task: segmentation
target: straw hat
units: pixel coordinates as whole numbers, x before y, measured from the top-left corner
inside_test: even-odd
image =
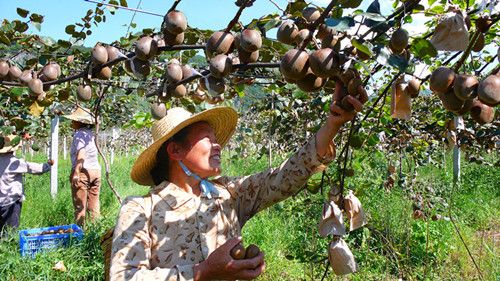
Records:
[[[69,115],[63,115],[65,118],[86,124],[95,124],[95,120],[94,116],[90,111],[89,109],[79,107]]]
[[[236,127],[238,116],[236,111],[229,107],[215,107],[196,114],[193,114],[183,108],[177,107],[168,110],[166,116],[159,120],[153,123],[151,131],[154,143],[141,153],[135,162],[131,172],[131,176],[132,180],[141,185],[154,185],[154,181],[150,174],[151,169],[155,166],[157,153],[162,144],[182,129],[194,123],[203,121],[206,122],[213,128],[217,142],[223,147],[231,137]]]
[[[0,152],[1,154],[6,153],[12,152],[17,150],[21,145],[21,141],[19,141],[19,143],[13,146],[12,143],[13,139],[19,136],[15,135],[9,135],[7,136],[0,136],[0,138],[2,138],[3,142],[3,147],[1,147]],[[2,142],[0,139],[0,145]]]

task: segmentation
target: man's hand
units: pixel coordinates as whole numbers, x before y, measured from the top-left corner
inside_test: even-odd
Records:
[[[353,96],[349,95],[346,96],[347,102],[355,109],[350,111],[344,109],[339,105],[341,104],[340,100],[336,99],[331,103],[330,108],[330,114],[327,122],[332,123],[335,125],[340,126],[349,121],[353,119],[357,112],[361,111],[364,103],[368,100],[368,97],[365,89],[360,85],[358,89],[359,96],[357,98]],[[344,90],[341,84],[337,82],[335,90],[334,97],[337,97],[345,95],[340,92]]]
[[[211,253],[207,259],[196,266],[195,267],[195,280],[214,280],[212,279],[232,280],[236,279],[249,280],[256,278],[263,272],[265,268],[264,255],[261,251],[256,257],[250,259],[236,260],[231,257],[230,250],[239,243],[241,242],[241,238],[231,238],[224,244]]]
[[[75,172],[74,172],[71,177],[71,184],[72,186],[76,186],[78,184],[79,178],[79,173]]]

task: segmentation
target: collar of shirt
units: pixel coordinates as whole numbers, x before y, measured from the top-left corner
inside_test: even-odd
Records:
[[[167,181],[165,181],[158,185],[157,185],[151,193],[157,194],[173,209],[177,209],[196,197],[196,195],[187,192],[175,184]],[[220,192],[217,194],[213,194],[211,199],[207,197],[205,193],[201,193],[201,197],[207,200],[213,200],[221,197]]]

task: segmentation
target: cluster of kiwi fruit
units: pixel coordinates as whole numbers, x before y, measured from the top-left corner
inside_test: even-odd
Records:
[[[241,242],[234,247],[230,250],[230,254],[232,258],[236,260],[249,259],[253,258],[259,255],[261,251],[259,247],[254,244],[250,244],[246,249]]]
[[[485,33],[487,33],[490,28],[492,24],[492,20],[490,16],[486,15],[480,15],[476,20],[476,27],[477,31],[479,31],[477,39],[472,48],[472,51],[477,52],[478,52],[482,51],[485,45]]]
[[[453,112],[458,115],[462,115],[470,112],[471,116],[477,123],[482,124],[489,123],[493,121],[495,113],[494,107],[500,104],[500,76],[496,75],[491,75],[480,81],[474,75],[460,74],[456,74],[452,69],[445,67],[439,67],[431,73],[430,82],[430,88],[441,100],[445,109]]]
[[[163,38],[163,42],[161,42],[163,46],[163,44],[172,46],[181,44],[184,40],[184,33],[187,28],[187,19],[185,15],[181,12],[177,10],[172,10],[165,15],[162,26]]]

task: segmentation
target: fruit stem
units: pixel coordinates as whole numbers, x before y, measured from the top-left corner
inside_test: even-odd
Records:
[[[229,33],[233,27],[238,21],[241,14],[244,8],[246,8],[247,4],[248,1],[249,3],[249,0],[245,0],[245,1],[239,8],[239,9],[234,17],[229,23],[226,29],[225,30],[226,33]]]
[[[462,56],[456,63],[453,69],[455,73],[459,73],[458,72],[460,68],[463,64],[469,55],[478,38],[479,38],[480,32],[476,30],[472,36],[472,37],[465,51],[462,55]]]
[[[176,0],[171,7],[167,12],[167,14],[170,12],[175,10],[177,5],[179,4],[181,0]]]

